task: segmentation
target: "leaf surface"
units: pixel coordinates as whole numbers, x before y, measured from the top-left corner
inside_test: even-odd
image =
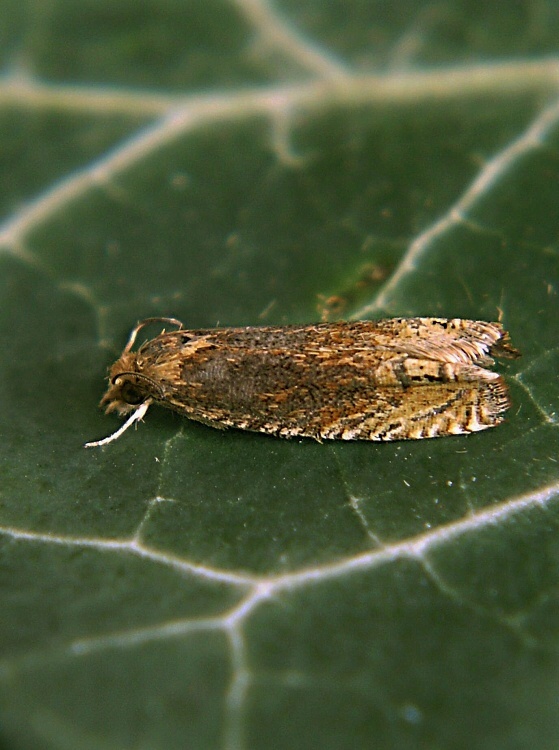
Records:
[[[515,4],[508,13],[483,2],[219,2],[51,0],[35,4],[4,1],[0,109],[2,190],[0,237],[1,438],[0,469],[0,744],[10,750],[280,748],[492,749],[556,747],[559,627],[559,380],[559,116],[557,72],[558,10],[552,2]],[[383,444],[288,441],[236,431],[217,431],[152,407],[144,423],[104,449],[84,450],[82,444],[116,430],[118,420],[97,410],[105,375],[138,319],[163,315],[177,316],[189,327],[301,323],[325,319],[420,315],[502,320],[523,357],[497,366],[509,382],[513,403],[507,422],[496,429],[466,437]]]

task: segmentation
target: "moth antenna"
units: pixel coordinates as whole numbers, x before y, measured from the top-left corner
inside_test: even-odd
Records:
[[[168,317],[150,317],[138,323],[131,333],[128,342],[124,348],[124,352],[129,352],[134,344],[139,331],[148,324],[159,322],[166,323],[177,326],[179,330],[183,328],[182,322],[177,319]]]
[[[132,376],[141,379],[148,382],[155,390],[157,390],[161,398],[163,398],[163,388],[154,380],[148,376],[144,374],[136,372],[130,371],[123,371],[125,372],[120,372],[112,378],[111,383],[113,386],[119,378],[126,376]]]
[[[107,437],[100,440],[86,443],[83,447],[96,447],[106,445],[116,440],[133,424],[141,420],[145,415],[152,402],[149,398],[139,406],[119,429]]]

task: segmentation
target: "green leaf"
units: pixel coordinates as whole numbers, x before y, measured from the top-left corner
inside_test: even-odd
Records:
[[[483,2],[406,3],[220,2],[54,0],[30,4],[4,0],[0,108],[2,189],[0,237],[1,438],[0,471],[0,746],[10,749],[280,749],[555,748],[559,729],[556,698],[559,679],[559,378],[559,113],[556,57],[559,14],[553,2],[511,4],[508,10]],[[514,402],[505,425],[466,437],[383,444],[288,441],[236,431],[217,431],[152,407],[143,425],[103,449],[83,450],[83,444],[116,430],[119,420],[98,410],[105,374],[137,320],[162,314],[178,317],[188,326],[279,324],[341,318],[424,315],[502,320],[523,357],[501,366]]]

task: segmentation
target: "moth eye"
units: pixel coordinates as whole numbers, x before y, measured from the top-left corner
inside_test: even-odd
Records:
[[[137,386],[129,381],[124,381],[120,390],[120,395],[122,400],[131,405],[137,405],[145,400],[145,394],[141,392]]]

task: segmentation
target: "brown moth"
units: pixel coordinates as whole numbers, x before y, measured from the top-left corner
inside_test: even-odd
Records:
[[[510,404],[507,388],[502,376],[485,368],[493,365],[493,356],[511,358],[518,356],[501,324],[463,319],[408,318],[268,327],[219,328],[196,330],[184,329],[180,321],[170,318],[150,318],[136,325],[122,354],[109,371],[109,386],[101,402],[107,413],[131,414],[121,428],[107,438],[85,444],[89,446],[104,445],[117,439],[130,425],[142,418],[151,404],[159,404],[195,420],[219,428],[230,427],[284,437],[310,437],[320,441],[328,439],[385,441],[428,438],[474,432],[500,424]],[[178,326],[178,330],[162,333],[132,351],[137,335],[144,326],[157,321]]]

